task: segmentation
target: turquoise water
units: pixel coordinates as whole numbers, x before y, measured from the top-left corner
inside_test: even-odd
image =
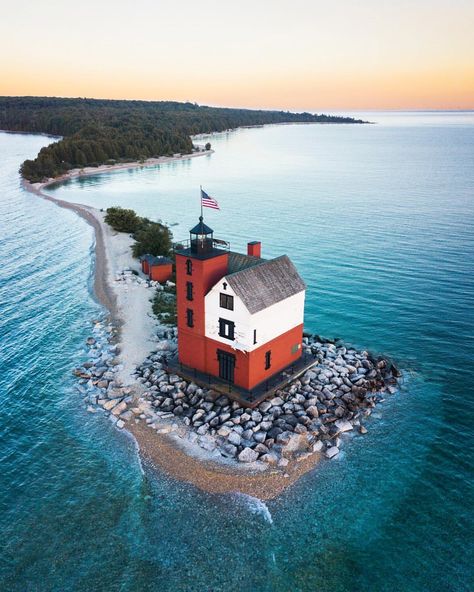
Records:
[[[92,590],[395,591],[461,591],[473,589],[472,555],[473,327],[474,283],[474,114],[417,113],[413,114],[363,114],[377,126],[278,126],[221,134],[213,139],[214,155],[164,166],[115,173],[71,182],[50,191],[57,197],[104,207],[118,205],[133,207],[142,214],[174,224],[175,238],[183,238],[199,213],[199,184],[220,201],[222,212],[206,211],[206,222],[239,249],[249,240],[262,239],[264,255],[290,254],[308,284],[306,328],[393,356],[407,374],[403,389],[380,406],[368,425],[369,435],[349,437],[339,460],[323,464],[276,500],[264,504],[241,495],[212,496],[139,466],[133,444],[99,415],[88,415],[74,389],[70,369],[82,355],[91,320],[103,313],[90,295],[92,231],[75,215],[21,191],[16,170],[22,160],[35,154],[48,138],[0,134],[0,215],[2,266],[0,273],[0,391],[2,395],[0,499],[0,590]]]

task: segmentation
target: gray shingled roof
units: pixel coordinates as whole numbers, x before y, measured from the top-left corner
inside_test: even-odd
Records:
[[[251,314],[258,312],[306,289],[306,285],[298,273],[288,256],[284,255],[275,259],[269,260],[226,276],[226,280],[244,304]]]
[[[228,256],[228,274],[232,274],[247,268],[255,266],[265,262],[266,260],[258,257],[246,255],[245,254],[229,251]]]
[[[150,254],[146,254],[139,257],[140,261],[146,260],[149,264],[158,265],[173,263],[173,261],[169,258],[162,256],[154,256]]]

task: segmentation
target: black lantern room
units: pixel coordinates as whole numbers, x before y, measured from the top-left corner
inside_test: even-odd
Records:
[[[199,223],[195,227],[190,230],[190,236],[191,252],[198,255],[210,253],[213,249],[213,230],[205,224],[204,224],[202,215],[199,218]]]

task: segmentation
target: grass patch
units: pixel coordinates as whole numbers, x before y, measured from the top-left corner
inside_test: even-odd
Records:
[[[161,323],[171,326],[176,326],[177,322],[176,293],[176,285],[171,286],[167,285],[161,290],[157,290],[152,301],[152,311]]]

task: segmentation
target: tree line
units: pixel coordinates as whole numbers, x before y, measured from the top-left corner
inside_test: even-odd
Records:
[[[155,222],[151,221],[147,218],[138,216],[134,210],[115,206],[107,209],[104,221],[118,232],[130,233],[136,242],[132,246],[132,250],[134,257],[140,257],[141,255],[150,254],[156,256],[170,256],[172,249],[172,232],[167,226],[160,222]]]
[[[63,138],[41,149],[35,160],[25,160],[21,168],[21,176],[33,182],[60,175],[73,168],[139,160],[177,153],[190,153],[194,147],[190,135],[217,132],[238,127],[279,123],[305,122],[310,123],[364,123],[363,121],[345,117],[304,113],[207,107],[188,102],[184,103],[168,101],[139,101],[53,98],[43,97],[0,97],[0,130],[51,134]]]

